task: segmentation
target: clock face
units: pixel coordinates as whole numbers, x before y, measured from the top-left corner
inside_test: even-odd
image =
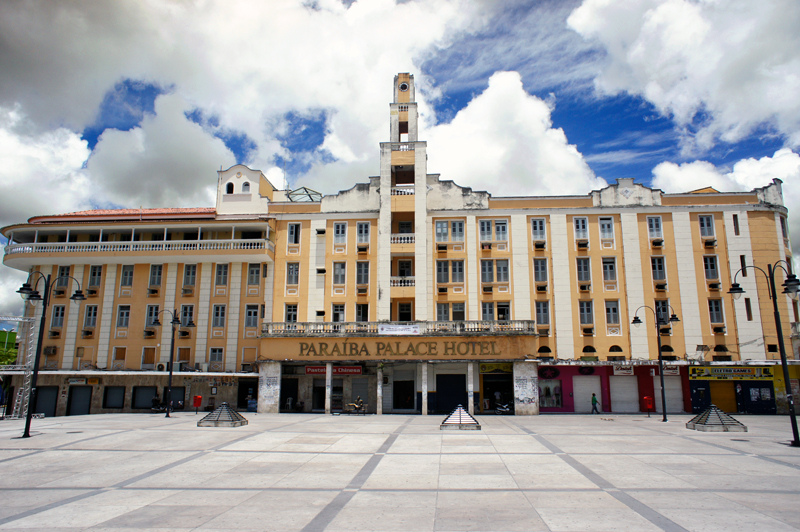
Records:
[[[405,92],[409,89],[409,87],[408,83],[404,82],[402,82],[398,87],[400,91]]]

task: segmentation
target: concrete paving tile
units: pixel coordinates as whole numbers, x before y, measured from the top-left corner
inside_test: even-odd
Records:
[[[394,493],[358,492],[340,511],[325,530],[356,531],[374,530],[393,531],[408,531],[433,530],[435,521],[436,508],[434,504],[436,496],[432,495],[419,493]]]
[[[128,512],[103,522],[103,526],[112,528],[125,527],[149,529],[158,527],[165,528],[191,528],[199,526],[222,513],[229,510],[230,506],[192,505],[183,506],[173,505],[158,505],[154,504]]]
[[[578,491],[572,490],[555,492],[529,491],[524,492],[531,505],[536,509],[545,508],[580,509],[587,508],[612,508],[623,509],[628,507],[606,492],[599,489],[592,491]]]
[[[663,515],[681,526],[690,530],[712,530],[728,532],[733,531],[749,532],[755,530],[761,532],[784,531],[788,529],[786,523],[758,512],[745,510],[731,511],[726,509],[712,510],[706,510],[699,512],[683,509],[666,508],[658,511]],[[799,524],[795,523],[795,527]]]
[[[59,527],[78,529],[91,527],[100,524],[136,509],[138,506],[124,506],[102,505],[95,506],[67,504],[32,515],[11,521],[0,526],[0,531],[9,528],[45,528],[56,523]]]
[[[539,515],[552,532],[623,531],[639,532],[654,531],[662,530],[629,508],[595,508],[577,509],[566,513],[563,508],[547,508],[536,508]]]
[[[390,473],[407,474],[430,473],[438,472],[441,458],[437,455],[390,455],[386,454],[381,460],[375,469],[373,474],[383,474]]]
[[[155,503],[181,492],[178,490],[169,490],[161,489],[145,490],[121,488],[117,489],[112,488],[100,491],[95,495],[77,501],[71,504],[77,506],[88,505],[95,506],[100,505],[123,506],[142,506]]]
[[[798,504],[798,497],[796,493],[789,493],[785,494],[777,493],[770,493],[768,497],[761,497],[757,491],[750,491],[747,486],[742,486],[743,491],[729,492],[718,492],[713,495],[728,501],[733,501],[747,507],[764,511],[782,511],[790,509],[800,512],[800,504]],[[800,519],[796,522],[800,525]]]
[[[433,453],[438,455],[441,450],[442,444],[442,436],[425,434],[426,435],[412,435],[404,433],[398,436],[386,454],[397,453],[420,453],[424,454]]]
[[[527,474],[513,475],[513,479],[520,489],[579,489],[583,490],[588,489],[596,489],[597,485],[582,475],[574,471],[563,474],[552,473],[540,474],[536,473],[532,474]]]
[[[734,512],[747,508],[717,495],[710,493],[704,493],[700,497],[696,491],[646,491],[626,490],[627,493],[649,507],[660,509],[685,509],[704,510],[727,509]]]
[[[250,475],[232,474],[226,473],[210,478],[203,487],[211,489],[246,489],[259,490],[273,487],[279,482],[288,476],[285,474],[270,474]]]
[[[479,474],[481,475],[465,475],[461,474],[455,475],[451,475],[439,474],[439,489],[517,489],[518,485],[513,477],[507,474],[503,475]]]
[[[506,467],[510,473],[515,475],[524,474],[568,474],[575,473],[575,469],[559,457],[550,454],[546,455],[530,455],[504,454],[501,457]]]
[[[371,475],[363,484],[362,490],[379,490],[383,489],[412,490],[416,489],[423,490],[436,490],[439,486],[439,476],[437,472],[429,474],[420,474],[384,473]]]
[[[205,489],[204,489],[192,489],[175,492],[159,500],[157,505],[197,506],[202,505],[225,506],[236,506],[244,503],[259,493],[258,490]]]

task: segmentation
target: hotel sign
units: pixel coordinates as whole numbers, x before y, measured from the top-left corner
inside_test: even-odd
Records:
[[[361,338],[263,338],[260,351],[262,359],[307,361],[314,360],[340,360],[357,361],[380,360],[473,360],[524,359],[526,354],[535,353],[536,347],[536,337],[530,336],[432,337],[411,337],[402,338],[365,337]]]

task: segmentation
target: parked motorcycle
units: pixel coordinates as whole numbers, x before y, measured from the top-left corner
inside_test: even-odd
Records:
[[[509,414],[513,414],[513,406],[509,403],[504,404],[498,403],[495,406],[495,413],[498,415]]]

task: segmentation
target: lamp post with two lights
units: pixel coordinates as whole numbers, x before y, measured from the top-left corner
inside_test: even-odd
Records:
[[[162,325],[158,319],[159,315],[164,313],[168,314],[173,318],[170,322],[171,328],[171,341],[170,348],[169,371],[167,390],[166,395],[165,407],[166,413],[165,417],[169,418],[172,407],[172,385],[175,343],[175,335],[176,331],[182,324],[178,314],[178,309],[172,311],[165,309],[156,314],[154,321],[150,325],[157,327]],[[196,327],[191,319],[183,327]]]
[[[643,322],[638,316],[639,309],[648,309],[654,314],[657,340],[658,354],[658,360],[660,380],[662,405],[662,421],[667,423],[666,401],[664,381],[663,356],[661,338],[661,326],[680,321],[671,306],[669,307],[673,312],[669,318],[660,316],[656,310],[649,306],[643,305],[636,310],[632,325],[639,327]]]
[[[783,271],[786,278],[782,285],[784,288],[783,293],[794,299],[798,299],[798,291],[800,287],[800,280],[792,273],[790,264],[784,260],[780,260],[773,264],[768,264],[766,273],[762,268],[755,266],[745,266],[736,272],[729,292],[737,301],[745,291],[736,281],[739,273],[746,272],[747,268],[759,271],[766,277],[769,287],[769,295],[772,302],[782,368],[786,390],[786,394],[791,426],[793,434],[793,439],[790,445],[796,447],[800,447],[800,442],[791,386],[780,315],[778,307],[775,274],[778,269]]]
[[[17,291],[26,301],[34,303],[42,300],[42,310],[34,361],[32,371],[31,386],[29,394],[24,432],[22,438],[30,438],[30,429],[32,417],[37,395],[37,383],[47,312],[50,302],[52,289],[63,280],[67,282],[72,279],[79,287],[69,299],[75,301],[81,301],[86,299],[80,288],[80,282],[72,276],[64,275],[51,279],[51,275],[45,275],[38,271],[34,271],[29,274],[28,278],[21,288]],[[42,295],[37,289],[40,281],[44,281],[44,285]],[[32,278],[36,281],[31,285]]]

